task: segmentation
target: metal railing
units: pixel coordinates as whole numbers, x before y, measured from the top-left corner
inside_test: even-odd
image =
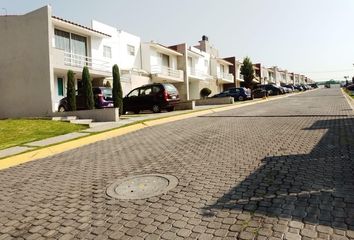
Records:
[[[220,73],[216,76],[220,79],[225,79],[231,81],[235,80],[234,79],[233,75],[229,73],[221,73],[223,72]]]
[[[188,68],[188,74],[192,76],[194,76],[198,78],[205,79],[205,80],[211,78],[211,76],[200,70],[196,70],[195,68]]]
[[[183,77],[183,72],[180,70],[175,69],[168,67],[160,65],[155,65],[151,66],[151,74],[160,74],[171,77],[182,79]]]
[[[95,70],[111,72],[111,66],[110,62],[82,55],[70,53],[68,52],[64,52],[64,64],[68,66],[78,67],[82,68],[82,67],[86,66],[90,69]]]

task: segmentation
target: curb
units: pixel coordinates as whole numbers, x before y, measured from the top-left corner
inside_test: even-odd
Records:
[[[218,112],[230,110],[243,107],[267,102],[281,99],[289,97],[295,95],[293,94],[289,95],[286,95],[269,98],[265,100],[258,101],[241,104],[240,105],[228,106],[194,112],[158,119],[146,120],[146,121],[123,127],[96,134],[70,141],[28,152],[5,158],[0,160],[0,170],[6,169],[15,166],[28,162],[40,159],[51,156],[80,147],[100,141],[106,140],[115,137],[119,136],[136,131],[146,128],[176,121]],[[299,95],[310,91],[296,93],[296,95]]]

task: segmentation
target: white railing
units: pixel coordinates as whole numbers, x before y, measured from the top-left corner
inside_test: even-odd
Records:
[[[218,74],[218,78],[220,79],[224,79],[229,81],[233,81],[234,79],[233,75],[229,73],[222,73],[222,72]]]
[[[180,70],[174,69],[169,67],[158,65],[155,65],[151,66],[151,74],[159,74],[175,78],[182,79],[183,77],[183,72]]]
[[[195,68],[188,68],[188,74],[195,77],[202,79],[206,79],[204,80],[211,78],[211,76],[200,70],[196,70]]]
[[[68,66],[70,66],[82,68],[86,66],[90,69],[95,70],[111,72],[111,66],[110,62],[98,59],[92,58],[87,56],[75,54],[67,52],[64,52],[64,64]]]

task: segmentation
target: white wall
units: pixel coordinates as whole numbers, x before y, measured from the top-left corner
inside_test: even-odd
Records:
[[[50,61],[51,51],[51,36],[50,32],[51,26],[51,7],[46,6],[24,15],[16,16],[0,16],[0,44],[1,48],[0,61],[0,88],[1,92],[0,111],[0,118],[17,117],[36,117],[48,115],[53,111],[51,93],[54,89],[53,82],[53,72]]]
[[[141,69],[141,50],[140,46],[141,42],[140,37],[131,34],[117,29],[116,28],[97,21],[92,19],[92,29],[111,35],[111,37],[104,38],[92,37],[92,58],[100,58],[111,62],[111,65],[118,64],[120,69],[129,70],[133,68],[137,69]],[[108,59],[103,57],[103,46],[110,46],[112,51],[112,58]],[[130,55],[128,51],[128,45],[134,46],[135,50],[134,55]]]

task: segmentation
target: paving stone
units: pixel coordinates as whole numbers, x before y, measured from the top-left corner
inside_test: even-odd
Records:
[[[354,187],[353,155],[354,115],[339,89],[332,88],[297,94],[278,100],[210,114],[151,127],[81,147],[46,158],[2,170],[0,176],[0,237],[22,239],[73,237],[79,239],[157,239],[161,238],[180,239],[300,239],[354,239],[354,196],[351,192]],[[164,173],[176,176],[180,182],[175,188],[165,194],[147,199],[123,201],[112,199],[106,195],[106,188],[115,181],[130,176],[151,173]]]

